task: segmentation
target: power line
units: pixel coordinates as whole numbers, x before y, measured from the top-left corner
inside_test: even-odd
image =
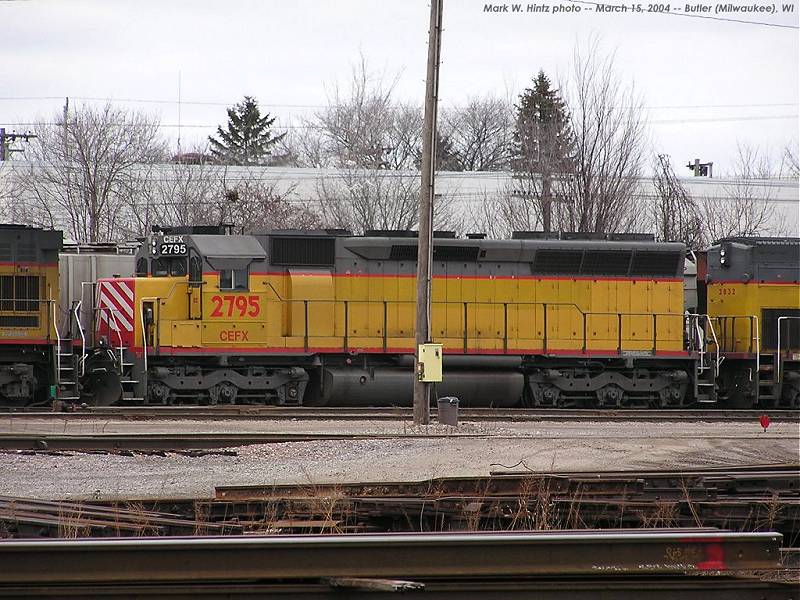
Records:
[[[789,115],[770,115],[748,116],[721,117],[699,118],[677,119],[662,119],[649,121],[650,123],[655,124],[680,123],[692,123],[715,122],[746,121],[772,120],[793,119],[797,119],[799,114],[793,114]]]
[[[754,121],[796,119],[800,116],[796,113],[781,115],[758,115],[752,116],[744,115],[725,117],[714,117],[690,118],[642,120],[646,123],[655,124],[705,123],[719,122]],[[192,124],[157,123],[159,128],[182,129],[216,129],[220,124],[202,124],[198,123]],[[323,125],[293,125],[289,124],[276,127],[277,130],[324,130],[328,128]],[[5,125],[9,127],[26,127],[43,125],[56,126],[63,126],[62,122],[13,122]],[[132,123],[108,123],[113,126],[137,126]],[[150,124],[141,124],[140,127],[146,127]]]
[[[792,29],[800,29],[798,26],[780,24],[723,17],[696,14],[670,10],[667,13],[666,11],[642,12],[642,14],[655,15],[669,15],[720,21],[761,26]],[[574,3],[583,4],[606,7],[607,6],[619,6],[604,3],[596,2],[589,0],[567,0]]]
[[[641,109],[656,110],[726,108],[759,108],[797,106],[798,102],[755,103],[717,104],[667,105],[642,106]],[[71,99],[89,101],[176,105],[179,103],[176,99],[165,99],[123,98],[70,96]],[[290,104],[268,103],[259,102],[259,106],[273,108],[313,108],[317,109],[334,108],[345,106],[340,104]],[[36,100],[63,101],[64,96],[8,96],[0,97],[0,101],[31,101]],[[190,100],[181,100],[180,103],[184,105],[233,106],[237,101],[226,102]],[[386,108],[395,109],[407,108],[406,105],[391,105]],[[621,106],[613,108],[620,109],[640,108],[635,106]],[[463,108],[467,105],[453,104],[452,108]]]

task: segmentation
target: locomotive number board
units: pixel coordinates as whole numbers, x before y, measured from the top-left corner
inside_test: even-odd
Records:
[[[187,245],[184,240],[184,236],[180,235],[176,235],[174,236],[163,236],[158,245],[158,254],[165,256],[185,256],[188,252]]]

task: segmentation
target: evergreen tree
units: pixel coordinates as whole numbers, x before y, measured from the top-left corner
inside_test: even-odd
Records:
[[[531,197],[538,202],[542,215],[544,231],[551,231],[551,214],[552,192],[551,188],[554,176],[569,171],[574,148],[574,137],[571,131],[568,112],[565,103],[560,96],[557,89],[552,88],[549,79],[541,69],[530,87],[520,95],[517,111],[512,154],[512,167],[515,172],[517,182],[523,187],[522,194]]]
[[[265,113],[262,117],[256,99],[246,95],[243,100],[227,110],[228,119],[227,130],[218,125],[217,133],[218,139],[209,135],[210,149],[212,154],[222,163],[235,165],[256,165],[265,163],[265,158],[271,154],[271,148],[286,135],[273,136],[271,129],[276,119]]]

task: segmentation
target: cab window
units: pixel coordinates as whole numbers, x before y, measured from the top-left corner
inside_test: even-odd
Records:
[[[182,258],[174,258],[170,260],[170,275],[177,277],[182,277],[187,275],[187,269],[186,260]]]
[[[219,286],[220,290],[248,290],[248,269],[238,269],[234,270],[219,270],[220,282]]]
[[[157,258],[152,261],[152,275],[155,277],[167,277],[169,274],[169,259],[163,258]]]
[[[187,269],[186,260],[183,258],[162,258],[153,259],[152,264],[152,275],[155,277],[165,277],[169,276],[178,277],[184,277],[187,273]]]

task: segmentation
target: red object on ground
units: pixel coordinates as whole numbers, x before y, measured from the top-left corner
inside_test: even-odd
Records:
[[[759,421],[764,431],[765,433],[770,424],[770,419],[768,415],[762,415],[759,417]]]

